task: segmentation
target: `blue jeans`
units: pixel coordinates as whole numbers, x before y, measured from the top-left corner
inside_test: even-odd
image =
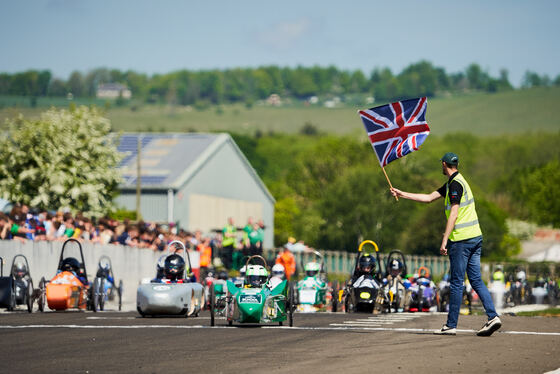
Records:
[[[460,308],[462,301],[464,276],[466,271],[470,283],[472,287],[478,295],[483,305],[489,320],[497,316],[491,296],[486,286],[481,279],[480,263],[480,259],[482,247],[482,236],[455,242],[449,240],[447,245],[450,264],[450,295],[448,319],[446,325],[451,328],[456,328],[457,326]]]

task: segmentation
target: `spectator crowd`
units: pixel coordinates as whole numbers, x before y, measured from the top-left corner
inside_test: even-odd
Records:
[[[183,242],[188,250],[197,251],[199,255],[201,268],[220,267],[237,270],[242,267],[247,256],[254,255],[262,255],[265,225],[262,220],[255,222],[250,216],[245,227],[236,227],[232,218],[227,219],[226,227],[204,234],[199,230],[192,232],[179,228],[173,223],[163,224],[142,221],[132,222],[128,220],[120,221],[107,217],[96,219],[89,218],[80,213],[74,214],[67,212],[54,212],[32,209],[25,205],[15,205],[9,214],[0,212],[0,240],[35,241],[64,241],[72,237],[80,241],[106,245],[113,244],[149,249],[155,251],[162,252],[167,250],[167,244],[175,240]]]

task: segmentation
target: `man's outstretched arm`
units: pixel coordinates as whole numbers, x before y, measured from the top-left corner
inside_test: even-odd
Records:
[[[429,194],[425,194],[405,192],[395,188],[390,188],[391,192],[393,196],[400,197],[411,200],[425,203],[429,203],[442,197],[438,191],[434,191]]]

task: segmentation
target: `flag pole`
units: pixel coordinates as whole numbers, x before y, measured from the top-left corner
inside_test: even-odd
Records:
[[[391,183],[385,170],[383,166],[382,168],[383,172],[390,187],[391,188],[393,188]],[[395,196],[396,201],[398,201],[398,196]]]

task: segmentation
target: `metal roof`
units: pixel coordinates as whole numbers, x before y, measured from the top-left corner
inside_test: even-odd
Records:
[[[121,189],[136,189],[136,184],[138,139],[141,139],[141,184],[143,190],[150,189],[156,190],[167,189],[178,189],[185,183],[207,162],[210,157],[222,147],[225,143],[230,142],[235,150],[246,165],[250,173],[272,201],[274,199],[249,162],[228,133],[213,134],[199,133],[123,133],[120,138],[120,142],[117,148],[125,156],[118,167],[122,173],[123,181],[120,186]]]

